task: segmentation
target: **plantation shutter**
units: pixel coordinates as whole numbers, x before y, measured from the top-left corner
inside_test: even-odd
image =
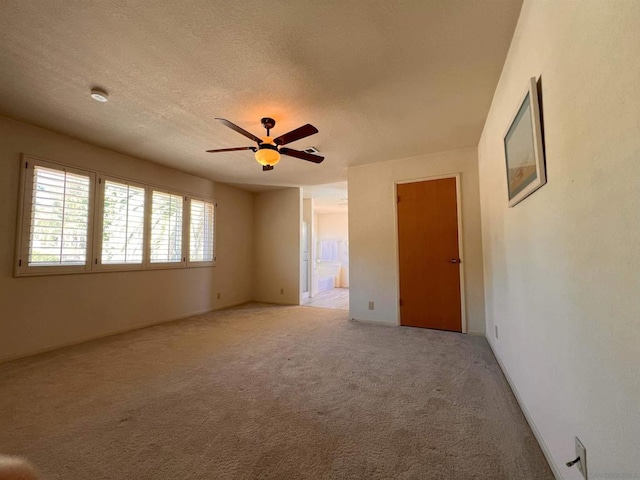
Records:
[[[145,188],[141,187],[105,180],[102,227],[102,245],[101,264],[141,264],[143,260]]]
[[[214,204],[206,201],[191,199],[190,206],[190,241],[189,258],[190,262],[210,262],[214,260]]]
[[[151,263],[175,263],[182,262],[183,207],[183,197],[180,195],[157,191],[152,191],[152,202],[150,256]]]
[[[36,165],[33,169],[33,178],[28,252],[28,266],[79,265],[86,265],[88,238],[90,188],[90,176],[83,175]]]

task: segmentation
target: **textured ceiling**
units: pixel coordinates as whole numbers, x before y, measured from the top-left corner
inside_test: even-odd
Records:
[[[79,139],[219,181],[245,185],[313,185],[345,180],[348,166],[477,145],[521,6],[521,0],[423,0],[257,1],[165,0],[143,1],[107,0],[1,0],[0,5],[0,114],[77,137]],[[279,135],[308,122],[315,125],[321,133],[289,145],[293,148],[317,147],[327,159],[320,166],[285,156],[273,172],[263,172],[250,151],[215,154],[204,153],[206,149],[252,145],[246,138],[212,120],[222,116],[256,134],[264,135],[259,119],[271,115],[278,122],[272,134]],[[111,95],[108,104],[99,104],[88,96],[91,86],[103,86]]]

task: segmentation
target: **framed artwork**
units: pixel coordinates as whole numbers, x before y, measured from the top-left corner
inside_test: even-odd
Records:
[[[504,145],[508,192],[508,207],[513,207],[546,183],[545,163],[542,139],[542,129],[537,85],[537,81],[534,77],[529,80],[528,87],[521,100],[504,136]]]

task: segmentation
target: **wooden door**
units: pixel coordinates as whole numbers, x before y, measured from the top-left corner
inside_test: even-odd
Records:
[[[400,287],[400,311],[401,325],[454,331],[461,332],[462,328],[457,206],[456,178],[442,179],[397,185],[398,201],[398,232]]]

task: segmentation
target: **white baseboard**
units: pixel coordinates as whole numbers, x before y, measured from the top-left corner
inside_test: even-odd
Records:
[[[485,337],[485,332],[476,331],[468,330],[467,331],[466,333],[469,335],[476,336],[480,336]]]
[[[555,463],[551,454],[544,440],[531,415],[525,405],[506,368],[493,346],[491,342],[487,336],[487,341],[517,401],[541,449],[556,479],[557,480],[563,480],[563,476]]]
[[[350,318],[350,321],[366,324],[377,325],[387,326],[391,326],[395,327],[398,326],[396,322],[386,321],[382,321],[368,320],[362,319]]]

